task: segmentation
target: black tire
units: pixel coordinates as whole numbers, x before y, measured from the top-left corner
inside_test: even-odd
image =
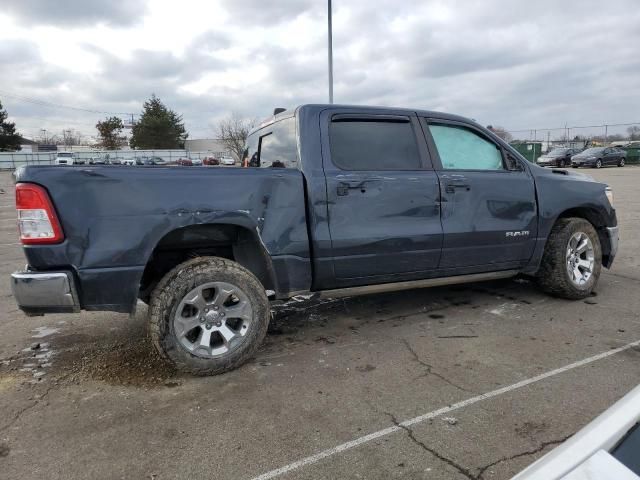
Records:
[[[562,158],[559,162],[559,163],[558,167],[563,168],[567,167],[566,166],[566,161],[563,159]]]
[[[251,272],[235,262],[220,257],[199,257],[180,264],[164,276],[152,293],[149,308],[149,334],[154,345],[162,357],[180,371],[200,376],[220,374],[236,368],[252,357],[262,342],[266,334],[270,318],[270,307],[263,285]],[[238,287],[246,297],[251,306],[252,316],[248,330],[237,346],[218,356],[207,358],[192,353],[182,345],[174,330],[174,316],[183,298],[195,288],[210,282],[225,282]]]
[[[624,167],[625,165],[625,158],[621,158],[618,164],[618,167]]]
[[[601,159],[597,159],[595,164],[595,168],[599,168],[598,169],[602,167],[602,161]]]
[[[595,287],[601,271],[602,263],[601,247],[598,235],[592,224],[583,218],[560,218],[553,227],[547,242],[537,277],[538,283],[543,290],[552,295],[569,299],[581,299],[589,296]],[[578,286],[571,280],[567,267],[567,247],[572,236],[578,232],[584,232],[592,242],[594,257],[594,267],[590,277],[584,285]]]

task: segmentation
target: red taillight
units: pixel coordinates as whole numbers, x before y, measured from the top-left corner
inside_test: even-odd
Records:
[[[18,183],[16,186],[16,206],[18,217],[18,224],[20,232],[20,237],[23,244],[49,244],[58,243],[64,240],[64,235],[52,203],[46,190],[42,187],[38,185],[27,183]]]

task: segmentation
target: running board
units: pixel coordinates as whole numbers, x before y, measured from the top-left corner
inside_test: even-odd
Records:
[[[313,293],[323,298],[336,298],[397,291],[412,289],[451,285],[501,279],[512,277],[521,272],[518,270],[507,270],[503,271],[463,275],[399,282],[361,286],[319,291]]]

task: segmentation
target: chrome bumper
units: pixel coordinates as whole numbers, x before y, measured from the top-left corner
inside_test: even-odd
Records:
[[[11,274],[11,286],[14,297],[20,309],[28,315],[42,315],[46,313],[79,312],[80,308],[77,293],[72,275],[68,272],[43,272],[19,271]]]
[[[607,232],[609,240],[610,245],[609,260],[609,267],[613,261],[613,260],[616,255],[618,250],[619,240],[619,226],[613,227],[607,227]]]

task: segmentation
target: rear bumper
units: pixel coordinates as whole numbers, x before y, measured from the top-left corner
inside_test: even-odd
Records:
[[[616,255],[618,250],[619,240],[619,226],[613,227],[607,227],[606,230],[609,242],[609,251],[607,259],[603,264],[606,268],[610,268]]]
[[[73,277],[70,272],[45,272],[19,271],[11,274],[11,285],[13,294],[20,309],[28,315],[41,315],[47,313],[77,312],[81,310]]]

